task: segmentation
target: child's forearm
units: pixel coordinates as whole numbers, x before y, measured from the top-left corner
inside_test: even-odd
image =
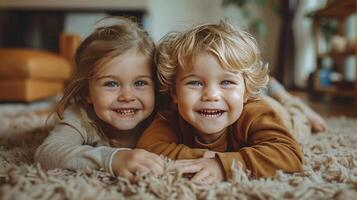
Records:
[[[203,157],[204,153],[208,150],[204,149],[194,149],[190,148],[185,145],[181,144],[177,144],[173,142],[164,141],[146,142],[141,141],[137,144],[137,148],[141,148],[146,150],[157,154],[166,156],[167,157],[174,160],[185,159],[194,159]]]
[[[302,167],[302,161],[300,152],[292,149],[285,145],[277,145],[277,144],[270,146],[263,146],[249,147],[243,148],[237,152],[231,152],[217,153],[216,157],[221,163],[227,179],[232,178],[232,166],[235,161],[235,166],[241,165],[243,170],[249,170],[253,178],[266,177],[270,177],[274,176],[277,170],[282,170],[282,171],[291,173],[301,171]]]
[[[216,156],[221,162],[227,177],[228,178],[232,177],[232,172],[231,167],[234,161],[242,165],[243,169],[250,170],[253,177],[270,177],[275,175],[277,170],[281,170],[285,172],[296,172],[301,171],[303,162],[303,154],[300,146],[293,136],[284,125],[279,115],[262,101],[260,105],[258,101],[256,105],[252,104],[252,107],[248,107],[245,114],[240,118],[242,121],[232,128],[232,137],[231,141],[234,148],[233,152],[217,153]]]
[[[43,168],[47,170],[57,168],[62,168],[74,170],[101,169],[101,168],[113,174],[111,168],[111,161],[113,156],[119,149],[105,146],[95,147],[88,145],[84,145],[85,141],[82,136],[73,129],[71,127],[58,125],[49,136],[38,148],[35,155],[35,161],[39,163]]]

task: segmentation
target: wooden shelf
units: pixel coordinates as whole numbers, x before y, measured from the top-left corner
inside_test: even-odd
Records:
[[[331,51],[323,54],[320,50],[320,40],[321,34],[318,33],[321,31],[321,25],[320,23],[322,18],[327,18],[327,20],[337,20],[337,33],[335,34],[346,38],[345,29],[346,18],[351,15],[357,13],[357,0],[335,0],[330,3],[326,5],[326,7],[315,12],[313,16],[313,24],[314,40],[315,48],[317,53],[316,62],[316,69],[313,73],[313,83],[312,87],[315,92],[322,93],[327,95],[345,97],[353,97],[357,99],[357,79],[351,82],[346,81],[346,77],[341,77],[341,81],[332,83],[330,86],[324,86],[320,85],[320,78],[318,74],[323,67],[322,64],[321,59],[327,57],[331,58],[334,64],[337,68],[335,69],[344,76],[346,72],[345,65],[345,59],[351,56],[357,57],[357,44],[348,44],[345,50],[340,52],[336,51]],[[357,68],[357,65],[354,66]]]
[[[318,11],[314,14],[314,17],[318,18],[325,17],[335,17],[340,18],[345,17],[356,12],[356,0],[335,0],[330,3],[324,8]]]

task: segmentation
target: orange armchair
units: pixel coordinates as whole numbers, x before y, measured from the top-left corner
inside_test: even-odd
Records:
[[[59,94],[63,91],[65,81],[69,79],[73,71],[74,62],[73,61],[74,53],[79,44],[79,37],[75,35],[70,35],[62,34],[60,38],[60,51],[61,55],[45,51],[21,48],[0,48],[0,101],[22,101],[29,102],[45,98]]]

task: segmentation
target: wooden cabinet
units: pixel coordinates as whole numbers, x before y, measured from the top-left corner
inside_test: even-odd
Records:
[[[328,3],[326,7],[314,13],[313,18],[314,45],[317,53],[316,60],[316,65],[317,67],[312,77],[312,87],[314,92],[322,93],[337,96],[349,96],[357,98],[357,46],[357,40],[352,41],[347,39],[345,31],[346,20],[348,17],[357,13],[356,6],[356,0],[335,0]],[[335,34],[343,41],[337,41],[341,48],[327,48],[327,51],[322,51],[321,45],[322,41],[322,21],[333,20],[336,22],[337,33]],[[330,63],[333,63],[333,70],[335,71],[335,75],[339,75],[338,81],[329,82],[325,85],[322,76],[326,76],[330,77],[331,73],[326,68],[327,73],[324,68],[323,61],[329,58]],[[346,79],[346,70],[345,65],[347,58],[350,58],[351,56],[355,58],[354,70],[356,73],[356,79],[352,81]],[[327,46],[332,46],[333,41],[327,41]]]

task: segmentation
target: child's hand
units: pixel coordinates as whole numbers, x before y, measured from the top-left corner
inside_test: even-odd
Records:
[[[181,173],[185,174],[189,173],[190,174],[195,173],[191,179],[191,181],[195,182],[196,183],[206,183],[211,184],[214,182],[224,181],[224,172],[218,160],[217,160],[213,158],[200,158],[202,159],[192,160],[183,160],[178,164],[182,166],[179,169]]]
[[[215,154],[218,152],[208,150],[204,153],[203,158],[215,158]]]
[[[126,150],[118,151],[114,156],[112,163],[112,168],[115,175],[123,177],[129,179],[130,181],[134,181],[136,172],[142,173],[143,172],[152,171],[157,177],[163,173],[164,162],[159,156],[155,154],[142,149],[134,149],[132,150]]]

